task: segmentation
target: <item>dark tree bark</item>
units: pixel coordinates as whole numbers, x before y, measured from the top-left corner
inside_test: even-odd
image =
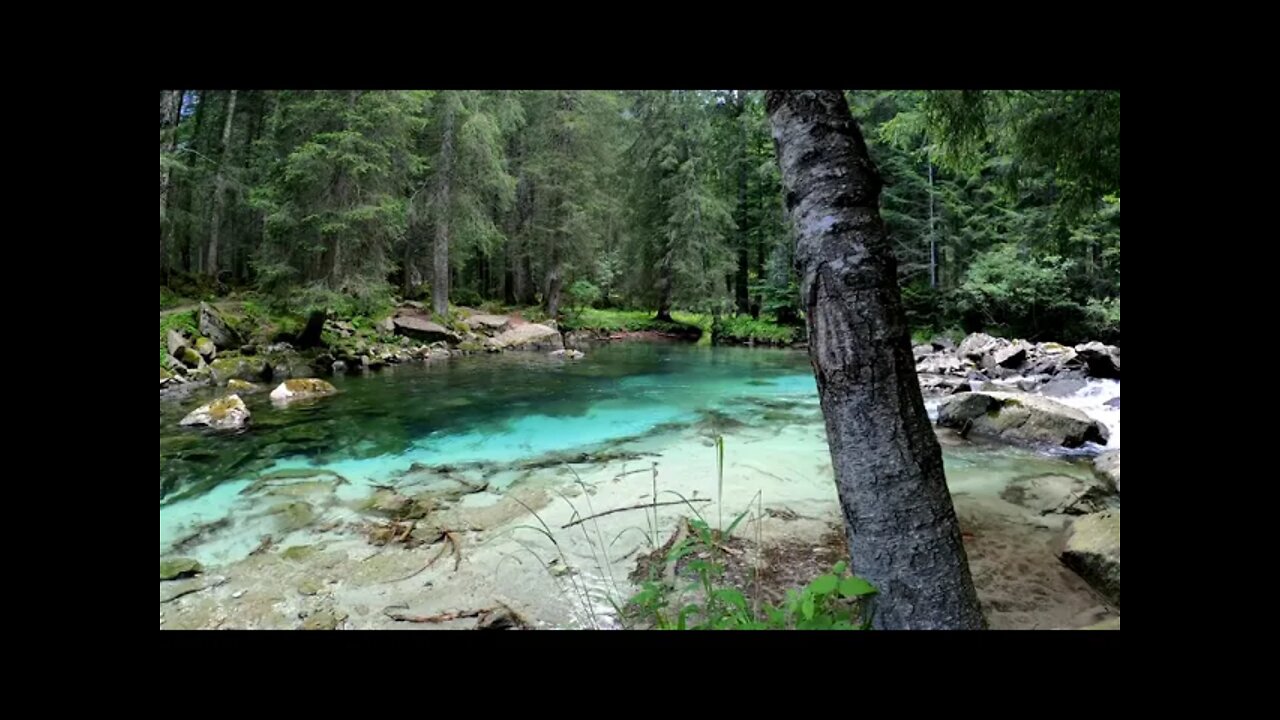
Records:
[[[771,91],[765,95],[790,215],[797,232],[796,263],[808,314],[809,350],[819,389],[839,496],[846,524],[853,571],[878,587],[875,627],[885,629],[981,629],[985,627],[944,473],[940,447],[931,427],[918,384],[896,273],[896,263],[877,209],[881,181],[841,91]]]
[[[176,147],[176,132],[183,91],[179,90],[168,90],[160,92],[160,154],[172,154]],[[169,201],[170,173],[163,167],[160,171],[160,212],[162,216],[166,215],[166,209]],[[170,234],[169,229],[173,224],[162,219],[160,227],[160,271],[164,271],[166,264],[166,237]]]
[[[237,91],[232,89],[229,97],[222,137],[222,151],[215,179],[213,207],[210,223],[210,231],[208,251],[205,271],[208,276],[216,278],[218,273],[219,235],[225,209],[226,171],[231,161],[233,152],[230,140],[234,120]]]
[[[433,256],[432,304],[434,312],[445,317],[448,312],[449,290],[449,219],[450,185],[453,157],[453,140],[454,106],[450,98],[444,97],[442,124],[441,146],[439,158],[439,175],[436,200],[434,209],[436,221]]]

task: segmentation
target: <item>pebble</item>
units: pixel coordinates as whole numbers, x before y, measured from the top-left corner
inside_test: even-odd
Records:
[[[239,599],[247,592],[243,589],[235,591],[231,596],[235,599]]]

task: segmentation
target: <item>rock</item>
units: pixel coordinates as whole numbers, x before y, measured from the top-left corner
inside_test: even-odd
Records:
[[[262,348],[263,353],[268,354],[273,354],[288,353],[294,350],[293,346],[287,342],[275,342]]]
[[[417,340],[426,342],[441,341],[455,343],[460,341],[460,335],[436,323],[419,316],[398,316],[393,319],[396,334],[404,335]]]
[[[164,581],[177,579],[191,576],[204,572],[200,562],[190,558],[171,558],[160,560],[160,580]]]
[[[916,369],[918,373],[937,374],[960,374],[964,369],[964,365],[960,359],[948,353],[938,353],[917,361]]]
[[[526,619],[510,608],[503,606],[483,615],[479,621],[475,629],[480,630],[520,630],[527,629],[531,626]]]
[[[963,359],[969,359],[975,362],[981,362],[983,357],[1000,346],[1004,341],[984,333],[973,333],[963,338],[956,351],[956,355]]]
[[[1083,360],[1091,377],[1120,379],[1119,347],[1107,346],[1098,341],[1075,346],[1075,351]]]
[[[167,381],[173,379],[173,373],[167,370],[162,366],[160,368],[160,379],[162,386]]]
[[[185,337],[176,330],[170,329],[167,334],[167,345],[168,353],[172,356],[177,357],[179,350],[188,347],[188,343]]]
[[[914,359],[917,363],[924,358],[932,354],[935,350],[933,346],[929,344],[915,345],[912,349]]]
[[[347,618],[347,613],[326,609],[315,612],[305,619],[301,629],[306,630],[335,630],[340,622]]]
[[[1121,629],[1120,624],[1122,620],[1118,617],[1113,617],[1094,624],[1080,628],[1082,630],[1099,630],[1103,631],[1108,630],[1115,630],[1117,631]]]
[[[203,359],[197,351],[188,346],[180,347],[174,358],[187,367],[193,369],[199,367],[204,363]]]
[[[489,335],[500,333],[508,328],[510,321],[508,317],[499,315],[477,314],[464,319],[463,322],[469,329]]]
[[[231,329],[217,309],[207,303],[201,302],[198,317],[198,327],[201,334],[211,340],[216,346],[226,348],[233,347],[243,344],[237,333]]]
[[[567,350],[561,349],[550,352],[550,356],[564,358],[574,360],[583,358],[585,354],[577,350]]]
[[[271,392],[270,396],[273,401],[282,402],[288,402],[298,400],[325,396],[334,394],[338,391],[334,386],[326,381],[315,378],[296,378],[284,381]]]
[[[180,424],[184,426],[195,425],[206,425],[215,429],[238,429],[243,427],[250,417],[250,412],[238,395],[232,394],[201,406],[184,417]]]
[[[1111,408],[1120,409],[1120,397],[1118,396],[1105,402],[1104,405]]]
[[[1114,487],[1116,492],[1120,493],[1120,449],[1114,449],[1102,453],[1094,460],[1094,469],[1108,481]]]
[[[246,591],[247,590],[241,589],[232,593],[232,599],[239,599],[245,595]]]
[[[226,385],[227,389],[234,392],[252,392],[260,390],[260,386],[235,378],[231,378]]]
[[[216,355],[216,347],[213,341],[208,338],[202,338],[197,341],[195,350],[207,361],[211,361],[215,359]]]
[[[930,343],[934,350],[939,351],[953,351],[956,347],[955,343],[945,336],[937,335],[932,338]]]
[[[310,578],[305,578],[299,585],[297,590],[300,594],[308,596],[315,596],[323,590],[323,586],[318,582]]]
[[[1107,510],[1107,498],[1113,491],[1104,481],[1094,478],[1084,479],[1061,475],[1052,474],[1014,479],[1001,493],[1001,498],[1014,504],[1045,514],[1081,515]]]
[[[379,321],[376,325],[377,329],[387,335],[395,334],[395,324],[390,316]]]
[[[1009,369],[1017,369],[1026,361],[1027,355],[1027,347],[1023,344],[1017,343],[1007,347],[1001,348],[994,351],[991,356],[996,365]]]
[[[1083,516],[1074,520],[1067,529],[1060,557],[1062,561],[1118,607],[1120,606],[1120,510],[1110,510]]]
[[[348,368],[347,363],[342,360],[336,360],[332,363],[331,370],[334,374],[342,374],[346,372]]]
[[[247,356],[251,356],[256,355],[258,350],[257,346],[251,344],[247,344],[240,347],[240,354]]]
[[[561,336],[557,330],[546,325],[533,323],[529,323],[506,330],[492,339],[494,346],[505,349],[559,349],[563,347]]]
[[[268,362],[260,358],[228,358],[224,357],[215,359],[209,366],[212,379],[217,384],[227,383],[233,378],[248,382],[263,380],[273,377],[273,369]]]
[[[938,425],[955,429],[965,434],[971,432],[1020,444],[1031,445],[1047,444],[1073,448],[1091,441],[1105,446],[1109,433],[1107,428],[1078,410],[1039,396],[1015,393],[982,391],[954,395],[942,401],[939,407]]]
[[[1085,380],[1078,378],[1058,378],[1045,383],[1040,389],[1041,394],[1051,397],[1064,397],[1069,396],[1084,388],[1087,384]]]

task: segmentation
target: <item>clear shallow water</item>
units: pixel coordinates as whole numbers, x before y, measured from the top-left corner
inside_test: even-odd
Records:
[[[815,464],[826,463],[816,385],[805,352],[739,348],[709,348],[675,344],[623,343],[594,348],[585,360],[568,362],[537,353],[455,358],[440,363],[394,366],[374,375],[333,378],[340,394],[309,404],[275,408],[264,392],[241,395],[253,413],[249,431],[228,435],[177,426],[181,416],[213,396],[213,390],[180,403],[161,402],[161,550],[192,523],[213,521],[232,512],[239,489],[263,471],[324,467],[352,481],[338,492],[349,499],[367,494],[370,484],[385,483],[414,464],[508,463],[576,450],[694,422],[718,430],[751,425],[768,430],[801,424],[815,427],[795,450]],[[1066,464],[1016,449],[943,448],[951,486],[981,489],[1036,470],[1039,464]],[[1112,411],[1101,404],[1120,392],[1092,383],[1075,398],[1063,399],[1092,415]],[[1119,415],[1115,408],[1111,445],[1119,446]],[[791,470],[783,465],[783,453],[776,453],[780,475]]]

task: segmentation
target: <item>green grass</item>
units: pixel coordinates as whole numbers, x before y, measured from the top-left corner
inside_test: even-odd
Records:
[[[196,311],[176,313],[160,318],[159,340],[160,344],[160,367],[169,368],[169,361],[167,346],[167,336],[170,329],[181,331],[185,330],[194,335],[198,335]]]
[[[715,342],[719,344],[738,344],[750,341],[757,344],[788,345],[797,341],[801,335],[801,328],[777,324],[768,316],[762,316],[759,320],[746,315],[720,317],[715,330]]]
[[[568,311],[561,327],[565,330],[587,330],[599,332],[634,332],[649,331],[679,334],[692,334],[692,328],[702,332],[703,325],[700,321],[700,316],[686,313],[674,313],[673,318],[677,322],[668,322],[656,320],[654,311],[644,310],[622,310],[586,308],[579,313],[575,311]]]

